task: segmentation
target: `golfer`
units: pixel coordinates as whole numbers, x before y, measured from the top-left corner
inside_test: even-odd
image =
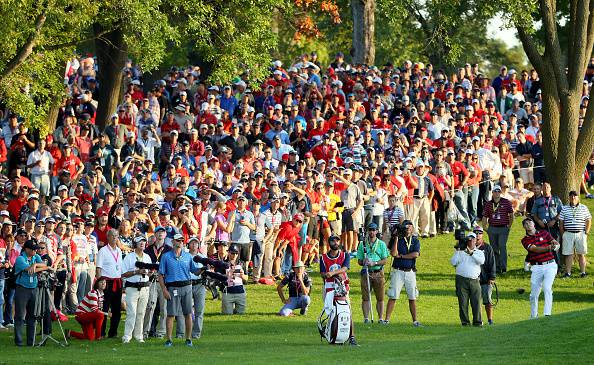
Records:
[[[555,261],[554,252],[559,249],[560,245],[547,230],[536,231],[535,224],[531,218],[525,218],[522,223],[527,235],[521,241],[523,246],[528,252],[527,261],[532,265],[530,302],[531,306],[531,319],[538,318],[538,302],[541,290],[544,292],[544,316],[550,316],[552,312],[553,296],[552,287],[557,271],[558,266]]]

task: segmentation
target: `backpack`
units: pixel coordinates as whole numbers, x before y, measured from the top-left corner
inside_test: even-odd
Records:
[[[342,281],[336,280],[334,291],[328,292],[326,295],[325,305],[320,314],[317,325],[321,337],[331,344],[343,344],[348,341],[351,333],[351,309],[346,297],[346,289]]]

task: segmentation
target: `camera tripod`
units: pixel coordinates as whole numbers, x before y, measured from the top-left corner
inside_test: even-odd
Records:
[[[35,318],[34,333],[35,335],[33,345],[39,347],[44,346],[49,339],[60,346],[64,347],[68,345],[64,330],[59,319],[57,322],[65,342],[61,342],[53,337],[51,334],[44,334],[44,317],[47,315],[48,311],[53,312],[57,312],[53,302],[50,290],[46,283],[42,283],[40,287],[37,288],[37,294],[35,304],[35,309],[34,314]],[[37,324],[39,321],[41,332],[41,339],[38,343],[36,340],[37,334]],[[51,325],[51,319],[50,321],[50,327]]]

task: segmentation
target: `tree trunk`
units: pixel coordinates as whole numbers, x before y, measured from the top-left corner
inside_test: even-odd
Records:
[[[351,4],[353,21],[352,53],[353,63],[358,64],[364,64],[373,65],[375,61],[375,18],[376,0],[352,0]]]
[[[48,134],[52,134],[56,128],[56,126],[60,109],[60,102],[61,100],[54,98],[46,116],[46,124],[49,128],[47,130]]]
[[[98,76],[99,86],[100,90],[98,98],[98,106],[96,120],[97,127],[102,130],[109,120],[110,115],[114,113],[121,99],[122,72],[127,60],[127,53],[121,29],[118,28],[95,39],[95,45],[99,69]],[[94,24],[94,34],[101,34],[104,30],[100,24]]]

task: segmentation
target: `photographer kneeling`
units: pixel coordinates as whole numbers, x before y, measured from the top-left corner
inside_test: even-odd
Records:
[[[309,294],[311,287],[311,281],[304,269],[305,265],[302,261],[298,261],[293,267],[293,272],[284,278],[277,286],[277,291],[281,300],[284,304],[279,313],[280,316],[293,316],[293,310],[299,308],[301,315],[305,315],[311,301]],[[289,298],[286,300],[283,289],[287,284],[289,287]]]
[[[481,266],[485,261],[485,257],[483,251],[476,249],[476,235],[471,232],[466,237],[464,242],[460,242],[455,248],[456,250],[451,259],[451,263],[456,269],[456,294],[458,298],[459,306],[459,314],[462,325],[466,326],[470,325],[468,313],[468,303],[470,299],[473,315],[473,326],[482,326],[481,307],[481,288],[479,278],[481,271]]]
[[[38,246],[34,240],[27,240],[23,246],[21,254],[15,261],[14,271],[16,279],[15,306],[15,325],[14,329],[16,346],[23,346],[22,330],[26,320],[27,328],[27,346],[32,346],[34,342],[35,332],[35,312],[36,300],[38,293],[38,280],[37,273],[50,269],[47,265],[43,264],[40,256],[36,252]]]
[[[227,281],[226,286],[223,291],[222,300],[222,314],[244,314],[246,309],[246,293],[244,285],[248,278],[243,270],[241,261],[238,260],[239,250],[236,245],[231,245],[228,250],[228,258],[224,261],[228,263],[228,267],[224,271],[222,266],[217,266],[216,271],[227,276]]]

